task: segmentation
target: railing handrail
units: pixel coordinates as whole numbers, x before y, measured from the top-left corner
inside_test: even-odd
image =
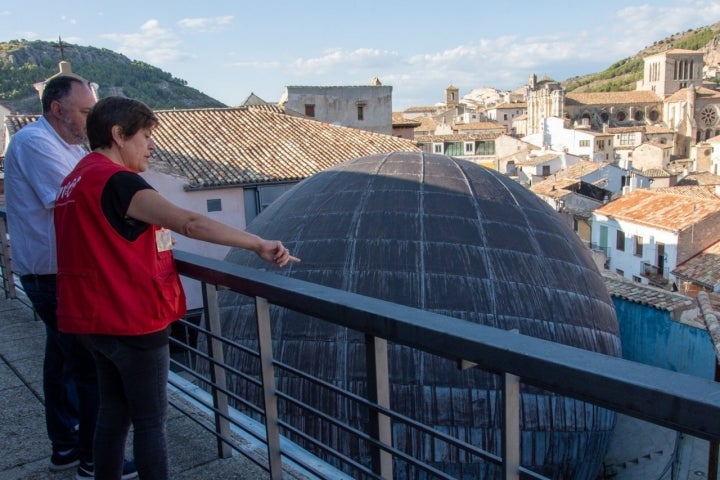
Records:
[[[488,371],[516,375],[522,383],[536,386],[711,441],[720,439],[720,384],[709,380],[482,325],[292,278],[182,251],[175,251],[175,259],[182,275],[252,296],[265,298],[272,304],[283,306],[363,333],[422,350],[451,360],[471,362]]]

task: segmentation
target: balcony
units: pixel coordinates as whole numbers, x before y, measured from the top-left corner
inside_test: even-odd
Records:
[[[394,425],[402,424],[428,435],[426,441],[453,452],[453,456],[497,466],[505,479],[546,478],[522,465],[521,430],[522,405],[521,388],[534,387],[597,406],[716,444],[720,439],[720,384],[709,381],[469,322],[183,252],[175,252],[180,274],[199,281],[204,293],[204,305],[201,323],[183,322],[183,326],[196,334],[197,342],[172,341],[176,354],[172,363],[171,391],[176,392],[171,405],[204,431],[210,432],[217,458],[245,457],[271,479],[287,478],[289,469],[313,478],[398,478],[400,470],[410,468],[427,478],[462,478],[464,462],[458,461],[453,472],[443,471],[410,455],[395,444],[392,434]],[[498,412],[502,426],[502,443],[493,451],[482,450],[469,439],[458,438],[399,413],[388,401],[389,386],[387,348],[390,342],[453,361],[459,370],[477,367],[497,375],[502,389]],[[300,369],[278,362],[273,353],[273,333],[270,327],[271,307],[295,310],[360,334],[364,341],[369,390],[364,396],[308,375]],[[230,291],[254,298],[257,326],[257,349],[250,351],[223,336],[219,322],[219,292]],[[357,425],[345,424],[327,415],[311,398],[292,397],[276,383],[279,370],[290,371],[300,381],[323,389],[326,397],[350,404],[366,419]],[[371,454],[358,460],[346,451],[318,442],[314,433],[282,416],[278,407],[283,402],[310,416],[320,418],[338,432],[347,432]],[[239,371],[225,360],[232,349],[257,358],[257,371]],[[227,387],[237,377],[257,388],[262,402],[252,403]],[[4,255],[3,276],[12,288],[13,276]],[[204,437],[187,434],[171,441],[182,442]],[[298,444],[312,445],[313,456]]]
[[[656,286],[661,287],[666,287],[669,281],[664,275],[664,272],[658,267],[642,260],[641,264],[641,268],[640,272],[641,276],[647,278],[649,283]]]

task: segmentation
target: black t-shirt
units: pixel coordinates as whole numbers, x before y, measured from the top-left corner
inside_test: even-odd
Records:
[[[141,176],[135,173],[126,171],[122,171],[116,173],[111,176],[102,192],[101,201],[102,209],[106,218],[116,231],[124,238],[130,241],[135,241],[150,225],[140,221],[126,216],[130,203],[133,197],[138,191],[152,188]]]
[[[101,197],[101,204],[104,215],[113,228],[124,238],[130,241],[134,241],[150,227],[147,223],[128,217],[127,212],[130,203],[134,195],[139,191],[153,188],[139,175],[133,172],[121,171],[112,175],[104,187]],[[169,327],[158,332],[144,335],[132,336],[128,335],[118,336],[124,343],[139,349],[149,349],[169,344]]]

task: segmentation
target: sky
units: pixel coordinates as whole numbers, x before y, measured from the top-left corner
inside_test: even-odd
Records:
[[[188,85],[230,106],[240,105],[252,93],[269,102],[278,102],[286,86],[322,86],[369,85],[374,76],[393,89],[393,111],[443,102],[446,87],[457,86],[461,97],[482,86],[511,91],[526,84],[531,73],[559,80],[600,71],[669,35],[720,22],[720,2],[716,0],[622,0],[545,2],[522,0],[513,2],[465,0],[450,2],[369,0],[359,1],[326,0],[142,1],[93,2],[42,0],[22,3],[15,0],[0,0],[0,41],[23,39],[53,41],[109,49],[135,60],[144,61],[186,81]]]

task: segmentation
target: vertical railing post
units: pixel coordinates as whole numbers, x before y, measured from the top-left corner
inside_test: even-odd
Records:
[[[273,360],[272,339],[270,320],[269,305],[266,299],[256,296],[256,314],[259,350],[263,391],[267,444],[270,475],[272,480],[280,480],[282,476],[282,466],[276,388]]]
[[[211,360],[210,369],[212,398],[215,411],[214,415],[216,432],[218,436],[218,457],[223,458],[228,458],[233,455],[231,445],[222,438],[231,438],[231,430],[229,420],[229,409],[227,392],[227,380],[225,368],[223,367],[224,361],[223,343],[218,339],[222,334],[219,313],[219,307],[216,286],[204,282],[202,286],[204,311],[208,330],[212,334],[207,337],[208,354]]]
[[[519,480],[520,458],[520,384],[519,377],[505,372],[503,376],[504,421],[503,422],[502,437],[503,478],[506,480]]]
[[[368,384],[368,400],[390,410],[390,395],[387,340],[370,335],[365,335]],[[371,408],[369,415],[369,432],[371,436],[380,442],[388,446],[392,446],[392,428],[390,418]],[[383,449],[372,447],[371,454],[373,471],[385,479],[393,479],[393,472],[392,455]]]
[[[5,216],[1,216],[0,219],[0,268],[2,268],[3,284],[3,288],[6,298],[15,299],[16,295],[14,279],[14,273],[12,267],[10,243],[8,235]]]

